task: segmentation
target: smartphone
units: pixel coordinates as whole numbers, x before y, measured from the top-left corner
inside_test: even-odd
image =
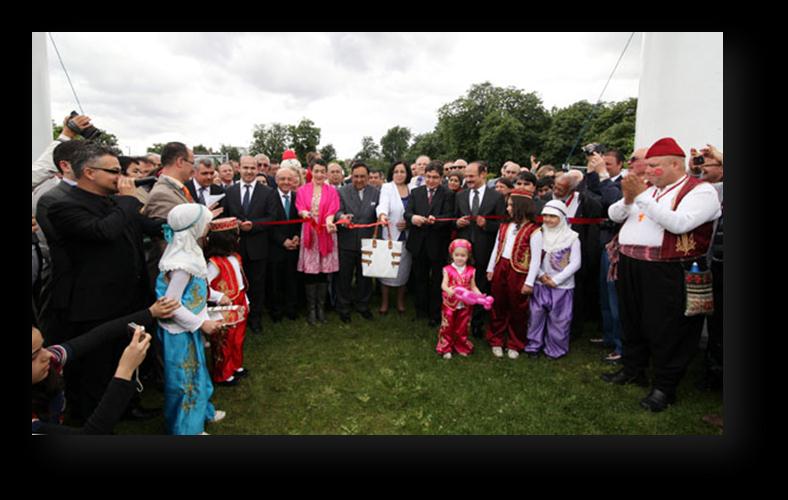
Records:
[[[130,335],[134,336],[133,335],[137,328],[142,328],[143,332],[145,331],[145,327],[137,324],[133,322],[131,322],[127,324],[127,325]],[[139,341],[141,342],[142,341],[144,337],[142,336],[141,335]]]

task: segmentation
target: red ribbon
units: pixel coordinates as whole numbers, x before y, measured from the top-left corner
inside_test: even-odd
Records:
[[[319,224],[311,217],[304,219],[296,219],[276,221],[252,221],[254,225],[267,226],[298,224],[308,223],[318,231],[327,226],[324,224]],[[366,224],[352,224],[349,219],[343,219],[335,222],[335,225],[344,225],[348,229],[355,229],[368,228],[386,225],[385,223],[381,222]],[[585,225],[600,224],[608,220],[604,218],[567,218],[568,224]],[[504,216],[491,215],[493,216],[478,216],[488,220],[504,220]],[[446,222],[459,220],[461,218],[435,218],[434,222]],[[536,221],[542,223],[542,216],[537,216]],[[476,218],[473,216],[467,216],[472,221]]]

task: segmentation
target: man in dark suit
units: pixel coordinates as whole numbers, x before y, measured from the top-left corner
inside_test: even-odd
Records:
[[[42,248],[46,248],[50,265],[45,268],[42,274],[41,297],[41,305],[38,316],[39,325],[46,336],[46,344],[59,344],[67,339],[67,300],[69,293],[63,287],[69,285],[70,264],[61,240],[52,226],[49,216],[49,210],[55,202],[65,199],[67,194],[76,187],[77,183],[71,166],[75,152],[84,145],[86,141],[70,141],[59,144],[53,151],[53,160],[62,178],[56,185],[44,193],[38,198],[35,209],[35,216],[44,238],[39,237]]]
[[[134,197],[135,189],[133,179],[120,176],[121,169],[117,158],[110,148],[89,144],[79,149],[74,156],[72,166],[78,185],[66,193],[64,198],[51,204],[49,215],[52,228],[61,242],[67,259],[70,263],[70,271],[64,279],[68,282],[57,291],[66,295],[52,299],[66,305],[68,325],[67,337],[72,338],[107,321],[142,309],[153,303],[155,297],[149,283],[142,242],[143,231],[149,234],[161,233],[161,222],[154,222],[140,215],[141,202]],[[128,341],[123,339],[116,342],[110,342],[74,364],[68,363],[70,400],[76,404],[77,418],[91,415],[101,399]],[[137,399],[135,417],[142,418],[154,416],[141,410]],[[148,330],[153,332],[153,325],[148,325]]]
[[[248,295],[250,303],[248,326],[251,330],[261,333],[261,319],[265,297],[265,285],[266,267],[269,254],[269,244],[270,226],[255,225],[252,221],[259,222],[268,222],[273,220],[277,198],[274,190],[259,183],[256,179],[258,168],[254,158],[250,156],[242,156],[240,160],[241,181],[227,189],[226,195],[222,200],[223,216],[239,218],[240,223],[240,254],[243,262],[243,266],[249,285]]]
[[[355,303],[356,310],[367,320],[374,319],[368,307],[372,291],[372,279],[362,275],[361,251],[361,239],[373,237],[374,228],[356,229],[348,229],[344,226],[338,226],[339,264],[339,282],[337,300],[337,309],[343,322],[350,322],[351,305]],[[351,177],[352,183],[339,189],[340,201],[340,210],[336,213],[335,222],[351,215],[353,224],[369,224],[377,221],[376,209],[379,201],[380,191],[372,186],[368,185],[369,169],[362,161],[353,164]],[[354,271],[356,279],[356,291],[352,289]]]
[[[195,202],[206,205],[208,199],[208,195],[215,196],[226,192],[221,186],[216,186],[213,182],[215,170],[213,160],[209,158],[203,158],[195,164],[193,176],[191,180],[186,182],[185,184]]]
[[[299,242],[301,225],[297,224],[273,226],[270,241],[270,251],[268,269],[268,275],[271,281],[271,314],[273,322],[279,322],[285,313],[290,320],[295,320],[297,316],[298,280],[297,266],[299,253]],[[295,190],[298,186],[298,173],[288,167],[278,169],[276,176],[277,187],[275,191],[277,201],[274,205],[274,220],[280,221],[289,220],[300,220],[295,203]]]
[[[575,275],[575,288],[573,296],[573,313],[571,331],[570,335],[574,338],[581,336],[585,321],[592,320],[598,323],[601,315],[599,300],[600,238],[600,226],[596,224],[571,224],[570,228],[578,233],[581,246],[582,264],[580,269]],[[578,190],[584,175],[577,170],[573,170],[562,175],[555,181],[553,195],[555,199],[563,201],[567,205],[569,218],[597,218],[602,217],[601,203],[598,197],[586,189]]]
[[[427,166],[424,173],[425,185],[416,188],[411,191],[411,199],[405,211],[405,219],[408,224],[408,238],[406,247],[412,256],[413,266],[413,285],[416,295],[416,317],[428,317],[430,327],[437,327],[440,322],[442,269],[448,261],[448,248],[451,230],[451,222],[435,222],[434,219],[453,217],[455,198],[454,193],[446,187],[441,185],[442,161],[432,161]]]
[[[477,286],[482,293],[490,294],[490,285],[485,274],[500,224],[500,220],[488,220],[482,216],[495,216],[500,217],[505,214],[506,207],[504,197],[493,189],[489,189],[486,185],[485,179],[487,172],[487,166],[485,162],[476,161],[466,166],[464,179],[467,189],[456,196],[455,217],[460,219],[455,223],[458,229],[457,238],[463,238],[469,240],[472,244],[473,248],[472,252],[476,273],[475,277]],[[478,338],[482,338],[486,311],[481,307],[476,307],[473,314],[472,325],[473,335]]]

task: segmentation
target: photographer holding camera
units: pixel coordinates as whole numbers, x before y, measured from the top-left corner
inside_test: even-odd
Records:
[[[140,215],[141,203],[134,197],[135,187],[133,179],[120,175],[121,168],[117,158],[111,149],[88,142],[74,153],[71,166],[78,185],[52,204],[49,213],[50,225],[55,231],[70,265],[69,274],[62,276],[62,287],[53,293],[63,294],[52,299],[63,305],[64,328],[63,335],[66,341],[111,319],[131,313],[153,302],[153,291],[148,278],[142,247],[142,234],[161,234],[161,222],[155,222]],[[116,343],[104,345],[66,371],[70,385],[70,397],[85,418],[91,414],[100,400],[125,345]],[[140,410],[138,400],[132,416],[140,418],[153,415]]]
[[[63,129],[59,137],[50,144],[32,164],[32,186],[31,190],[35,190],[39,185],[55,176],[58,172],[53,159],[53,150],[60,144],[72,140],[81,135],[84,139],[94,138],[101,132],[90,124],[90,117],[76,114],[76,112],[72,112],[69,116],[65,117],[63,123]]]

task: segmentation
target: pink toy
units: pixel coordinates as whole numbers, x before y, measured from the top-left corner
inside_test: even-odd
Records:
[[[454,295],[462,302],[468,305],[473,305],[478,304],[483,306],[485,310],[490,310],[494,301],[493,297],[488,295],[475,293],[463,287],[459,286],[454,288]]]

